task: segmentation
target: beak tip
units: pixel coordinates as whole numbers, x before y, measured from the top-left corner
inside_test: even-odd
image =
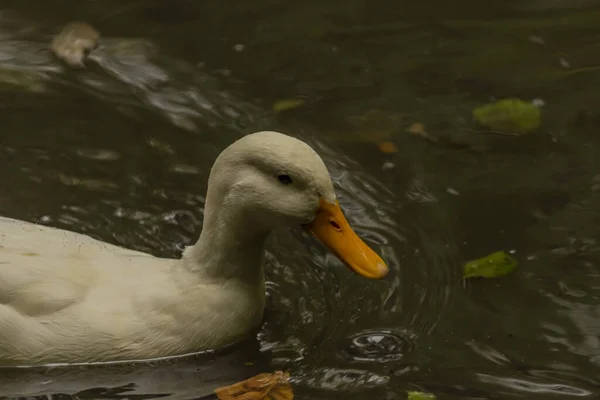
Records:
[[[379,279],[383,279],[384,278],[388,275],[389,271],[389,269],[385,263],[378,263],[377,265],[378,273],[379,271],[378,275]]]

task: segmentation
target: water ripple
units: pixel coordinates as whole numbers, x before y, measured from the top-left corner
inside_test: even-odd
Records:
[[[531,393],[552,394],[564,396],[583,397],[591,396],[595,393],[584,389],[569,385],[557,383],[536,382],[520,379],[504,377],[500,377],[479,373],[475,375],[483,382],[494,384],[517,391]]]
[[[345,356],[350,358],[355,361],[368,362],[387,363],[397,361],[403,358],[405,354],[414,351],[415,345],[415,335],[405,331],[393,331],[384,329],[380,330],[373,330],[371,329],[356,333],[350,336],[347,344],[342,352]]]
[[[384,387],[389,383],[390,377],[359,369],[329,368],[320,368],[309,372],[311,373],[307,376],[300,371],[295,375],[295,381],[300,384],[314,389],[318,389],[349,392],[362,391],[373,388]]]

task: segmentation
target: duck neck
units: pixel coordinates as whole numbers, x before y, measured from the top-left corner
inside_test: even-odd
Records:
[[[263,267],[264,247],[270,231],[258,226],[247,217],[243,211],[235,207],[235,201],[229,196],[219,196],[209,192],[206,202],[202,232],[196,244],[186,249],[182,258],[183,263],[186,268],[205,281],[213,281],[217,282],[232,279],[236,279],[251,285],[264,285],[264,272]]]

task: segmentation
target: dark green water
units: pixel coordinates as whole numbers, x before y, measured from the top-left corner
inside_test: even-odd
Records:
[[[1,1],[0,10],[0,214],[81,232],[115,244],[172,258],[198,237],[209,169],[218,153],[237,137],[261,129],[285,131],[311,143],[326,160],[350,223],[388,262],[393,270],[384,282],[368,282],[350,273],[315,241],[297,232],[277,233],[268,245],[269,300],[266,320],[256,339],[232,353],[156,365],[0,371],[0,396],[73,396],[80,399],[197,399],[214,389],[263,371],[290,370],[298,399],[403,399],[407,390],[429,391],[441,399],[534,399],[597,398],[600,391],[600,154],[600,2],[591,0],[411,2],[373,1],[242,1],[198,2],[179,0]],[[481,134],[471,118],[471,108],[504,97],[543,100],[542,125],[538,132],[523,138]],[[86,71],[64,69],[47,51],[51,36],[62,23],[83,19],[100,29],[106,44]],[[520,264],[515,273],[499,279],[460,281],[462,263],[498,250],[510,251]],[[281,113],[272,111],[274,101],[302,97],[304,106]],[[437,144],[407,133],[409,125],[421,122]],[[375,142],[383,138],[396,144],[398,153],[381,153]]]

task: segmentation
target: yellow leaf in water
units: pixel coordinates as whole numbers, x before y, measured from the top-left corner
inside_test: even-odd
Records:
[[[390,154],[398,152],[398,148],[397,147],[393,142],[389,141],[382,141],[377,144],[381,152],[388,154]]]
[[[419,136],[423,136],[426,135],[425,129],[423,124],[418,122],[415,122],[409,126],[408,131],[411,134]]]
[[[275,112],[281,112],[292,109],[297,108],[305,104],[305,101],[301,99],[296,99],[292,98],[290,99],[285,99],[279,100],[274,103],[272,107]]]
[[[257,375],[247,380],[229,386],[215,389],[215,393],[219,400],[290,400],[294,398],[292,388],[289,382],[290,376],[288,372],[276,371],[273,373],[265,373]]]

